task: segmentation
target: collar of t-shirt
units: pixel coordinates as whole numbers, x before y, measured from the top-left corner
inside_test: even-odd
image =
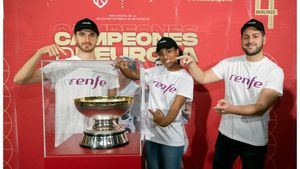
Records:
[[[73,56],[72,56],[66,59],[67,60],[82,60],[82,59],[75,55]]]

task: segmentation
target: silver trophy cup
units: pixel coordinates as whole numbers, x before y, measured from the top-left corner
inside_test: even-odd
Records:
[[[83,114],[87,119],[86,121],[83,139],[80,146],[93,149],[105,149],[125,145],[129,142],[126,134],[127,130],[123,127],[118,124],[118,118],[128,111],[131,106],[133,102],[133,98],[128,96],[98,96],[94,97],[86,97],[74,99],[75,105],[79,112]]]

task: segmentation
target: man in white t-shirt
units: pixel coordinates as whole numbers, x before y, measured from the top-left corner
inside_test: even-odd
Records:
[[[188,56],[181,57],[181,64],[187,66],[194,79],[202,84],[224,80],[225,84],[225,95],[224,99],[219,100],[217,104],[214,108],[222,117],[219,127],[219,134],[216,142],[214,159],[213,164],[213,169],[230,169],[238,156],[240,156],[242,162],[243,168],[252,169],[262,169],[264,166],[264,162],[267,152],[268,132],[269,110],[279,96],[283,95],[283,86],[284,74],[282,69],[263,54],[263,47],[266,41],[265,31],[262,23],[255,19],[251,19],[242,26],[241,31],[241,36],[242,48],[246,54],[240,56],[224,59],[212,68],[208,70],[204,71],[200,69],[192,58]]]
[[[55,146],[57,146],[67,139],[74,133],[83,132],[84,117],[76,110],[73,99],[78,97],[95,96],[100,96],[105,95],[112,96],[116,95],[116,90],[119,86],[117,75],[117,73],[109,63],[106,65],[99,65],[99,63],[91,62],[85,64],[77,60],[97,60],[94,51],[97,43],[99,32],[97,25],[92,20],[85,18],[77,22],[74,29],[74,36],[78,49],[76,56],[69,57],[67,62],[53,62],[40,69],[36,69],[36,65],[40,62],[41,57],[44,55],[54,56],[58,58],[60,54],[66,55],[65,51],[56,44],[45,46],[37,50],[37,51],[22,67],[17,73],[14,78],[14,82],[18,84],[28,84],[37,82],[41,82],[42,74],[44,79],[50,81],[54,87],[56,104],[55,109]]]

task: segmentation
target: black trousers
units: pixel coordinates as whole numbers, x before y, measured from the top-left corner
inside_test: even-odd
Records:
[[[213,169],[231,169],[234,162],[237,158],[239,156],[240,156],[242,163],[242,168],[245,169],[263,169],[264,167],[264,163],[267,151],[267,146],[255,146],[238,141],[229,138],[225,136],[219,132],[215,147],[215,153],[213,163]]]

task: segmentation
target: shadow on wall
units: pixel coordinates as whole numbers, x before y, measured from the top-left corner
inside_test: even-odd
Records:
[[[194,93],[194,97],[192,109],[192,116],[191,120],[187,126],[187,131],[189,138],[189,142],[190,156],[186,155],[183,160],[184,160],[184,168],[187,169],[201,169],[204,164],[204,160],[206,159],[207,149],[208,149],[206,137],[207,128],[206,127],[207,121],[207,117],[210,110],[211,102],[211,98],[209,93],[207,89],[202,85],[195,85]],[[191,132],[192,129],[194,129],[194,132]]]
[[[41,83],[29,85],[13,85],[12,89],[13,97],[12,104],[17,119],[15,125],[17,129],[16,137],[18,142],[16,147],[13,148],[18,149],[19,153],[17,161],[22,168],[33,168],[31,169],[43,168],[43,122],[42,100]]]
[[[265,169],[292,169],[296,168],[296,111],[294,106],[296,101],[295,97],[295,93],[287,89],[284,89],[283,96],[279,98],[275,104],[270,112],[269,131],[268,150],[267,155],[265,161]],[[239,158],[234,165],[234,169],[239,169],[243,167]]]
[[[296,119],[296,109],[295,105],[296,101],[296,92],[285,88],[283,92],[283,96],[279,98],[279,99],[274,106],[270,114],[269,131],[269,136],[268,153],[266,159],[266,169],[285,169],[296,168],[296,148],[297,150],[296,141],[296,126],[297,128]]]
[[[287,169],[296,168],[296,126],[297,128],[296,119],[296,94],[292,89],[297,87],[291,87],[288,89],[284,88],[284,95],[278,99],[270,113],[268,153],[265,162],[265,169]],[[212,151],[214,151],[212,146],[215,144],[214,135],[217,135],[217,117],[213,114],[209,115],[211,107],[217,97],[220,97],[215,92],[211,93],[210,87],[209,90],[202,85],[195,86],[192,118],[187,127],[190,143],[189,148],[191,153],[184,156],[184,169],[202,169],[211,168],[211,165],[213,157]],[[242,168],[240,159],[237,159],[234,165],[233,169],[238,169]],[[214,131],[213,127],[216,127],[216,134]],[[208,128],[209,125],[213,125],[212,128]],[[209,95],[214,95],[214,99]],[[207,121],[215,119],[215,120],[209,122]]]

